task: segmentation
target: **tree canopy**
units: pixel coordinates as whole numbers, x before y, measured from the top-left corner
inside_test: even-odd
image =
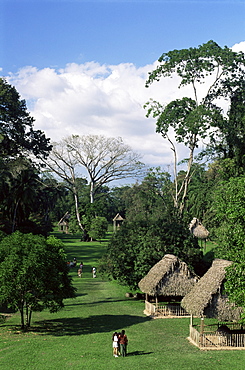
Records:
[[[178,76],[180,80],[179,87],[189,86],[192,87],[192,95],[181,99],[177,99],[165,105],[153,100],[151,100],[144,105],[148,109],[147,116],[151,115],[157,119],[156,126],[156,131],[169,141],[174,154],[174,175],[175,187],[172,195],[175,207],[182,213],[185,206],[188,188],[192,175],[192,169],[195,149],[198,147],[199,141],[209,138],[214,141],[217,136],[217,130],[212,129],[222,127],[224,120],[222,109],[217,105],[220,98],[229,98],[234,97],[235,92],[240,88],[245,76],[245,57],[242,52],[236,53],[226,47],[223,48],[213,41],[210,41],[205,44],[201,45],[197,48],[193,48],[178,50],[174,50],[163,54],[159,59],[159,65],[155,70],[149,73],[149,77],[146,83],[146,88],[152,83],[166,77]],[[185,177],[179,182],[177,176],[177,152],[174,139],[178,143],[182,143],[189,148],[189,152]],[[170,132],[171,127],[174,131],[174,138],[171,137]]]
[[[43,132],[39,130],[34,130],[33,126],[34,120],[27,111],[26,105],[25,101],[20,99],[20,96],[15,87],[10,85],[2,78],[0,78],[0,142],[1,140],[0,156],[3,157],[9,156],[14,157],[31,153],[38,157],[42,157],[46,158],[51,149],[50,140],[46,138]]]
[[[240,176],[242,177],[231,178],[227,181],[223,181],[219,183],[216,190],[213,195],[214,199],[213,206],[216,218],[216,235],[218,246],[215,253],[217,257],[227,259],[234,262],[227,270],[225,287],[231,301],[234,302],[245,310],[245,238],[245,231],[244,227],[245,223],[245,176]],[[244,313],[243,318],[245,319]]]
[[[190,233],[187,226],[179,216],[177,210],[171,205],[171,200],[167,195],[165,191],[168,185],[168,176],[158,171],[151,171],[141,184],[135,185],[124,194],[128,200],[126,208],[126,219],[120,228],[113,236],[108,246],[108,249],[100,264],[100,270],[125,285],[136,288],[138,283],[146,274],[153,265],[163,258],[166,253],[170,253],[174,254],[187,263],[191,269],[195,269],[202,258],[202,254],[197,241]]]
[[[68,269],[62,242],[53,237],[45,238],[41,236],[30,234],[24,234],[17,232],[3,238],[0,242],[0,303],[7,306],[15,311],[19,311],[21,318],[21,328],[24,329],[30,327],[32,312],[47,309],[51,312],[56,312],[64,306],[63,299],[75,297],[75,289],[72,285],[71,278],[68,274]]]

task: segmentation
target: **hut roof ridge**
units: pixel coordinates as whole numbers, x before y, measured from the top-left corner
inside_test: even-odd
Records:
[[[198,282],[183,299],[181,303],[182,307],[188,312],[194,315],[199,316],[203,316],[205,308],[209,305],[212,299],[213,295],[217,293],[221,287],[224,280],[225,279],[226,267],[230,266],[233,262],[231,261],[219,259],[215,259],[209,269]]]
[[[142,292],[152,295],[158,294],[159,295],[176,295],[183,296],[189,291],[192,286],[198,279],[197,275],[193,274],[189,269],[186,263],[181,261],[179,258],[171,254],[167,254],[151,268],[146,276],[140,281],[138,285]]]

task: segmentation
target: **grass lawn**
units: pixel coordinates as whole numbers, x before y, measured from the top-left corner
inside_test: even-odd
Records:
[[[56,314],[45,312],[33,314],[32,328],[27,334],[19,331],[20,314],[14,315],[0,326],[0,369],[19,370],[76,369],[101,369],[112,370],[122,366],[128,370],[141,369],[187,370],[209,370],[226,369],[243,370],[245,366],[245,351],[201,351],[187,342],[189,318],[177,319],[161,319],[151,320],[143,314],[144,302],[125,297],[127,288],[118,285],[114,282],[105,281],[99,276],[93,280],[91,271],[93,264],[95,266],[105,247],[105,243],[82,243],[75,236],[56,234],[64,240],[69,260],[77,258],[78,262],[83,261],[84,265],[84,273],[82,278],[77,277],[77,269],[71,271],[77,291],[77,299],[66,299],[65,308]],[[129,339],[128,354],[126,358],[113,358],[112,353],[112,332],[125,329]]]

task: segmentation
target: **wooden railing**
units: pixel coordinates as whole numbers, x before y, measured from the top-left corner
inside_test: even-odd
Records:
[[[161,316],[189,316],[189,315],[181,306],[175,305],[169,305],[171,304],[165,305],[159,305],[153,304],[147,301],[145,301],[145,309],[150,315]]]
[[[205,329],[202,335],[197,329],[200,326],[190,326],[190,333],[189,335],[191,339],[198,347],[202,348],[213,347],[213,348],[222,347],[245,348],[245,333],[220,333],[212,331],[210,327],[205,326]],[[234,330],[238,330],[234,323]]]
[[[154,315],[155,314],[156,306],[153,304],[147,301],[145,301],[145,309],[150,315]]]
[[[196,328],[192,326],[190,326],[190,337],[194,343],[196,343],[199,347],[200,341],[200,334]]]

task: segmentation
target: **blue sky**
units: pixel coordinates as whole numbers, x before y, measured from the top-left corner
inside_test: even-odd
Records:
[[[171,160],[171,150],[163,143],[163,139],[155,132],[155,125],[153,120],[146,119],[142,106],[151,96],[164,102],[174,97],[177,86],[171,85],[156,85],[149,89],[145,89],[144,85],[148,72],[154,68],[156,61],[161,54],[170,50],[195,47],[212,39],[222,46],[232,47],[238,43],[240,50],[245,51],[245,1],[201,1],[186,1],[182,0],[170,1],[135,1],[72,0],[68,1],[58,0],[43,1],[35,0],[0,0],[0,61],[1,75],[6,77],[15,86],[27,103],[28,108],[35,119],[36,127],[44,131],[52,140],[56,140],[67,134],[75,133],[82,134],[97,133],[114,136],[121,136],[134,150],[142,151],[145,162],[152,165],[168,164]]]
[[[129,62],[141,66],[153,62],[165,51],[199,45],[212,39],[222,46],[226,45],[230,47],[236,43],[244,40],[245,32],[245,1],[180,1],[102,1],[86,1],[80,0],[61,1],[49,1],[1,0],[2,23],[1,35],[1,65],[4,73],[12,72],[26,65],[34,65],[39,68],[50,67],[63,67],[69,62],[83,63],[89,61],[94,61],[104,64],[115,64]]]

